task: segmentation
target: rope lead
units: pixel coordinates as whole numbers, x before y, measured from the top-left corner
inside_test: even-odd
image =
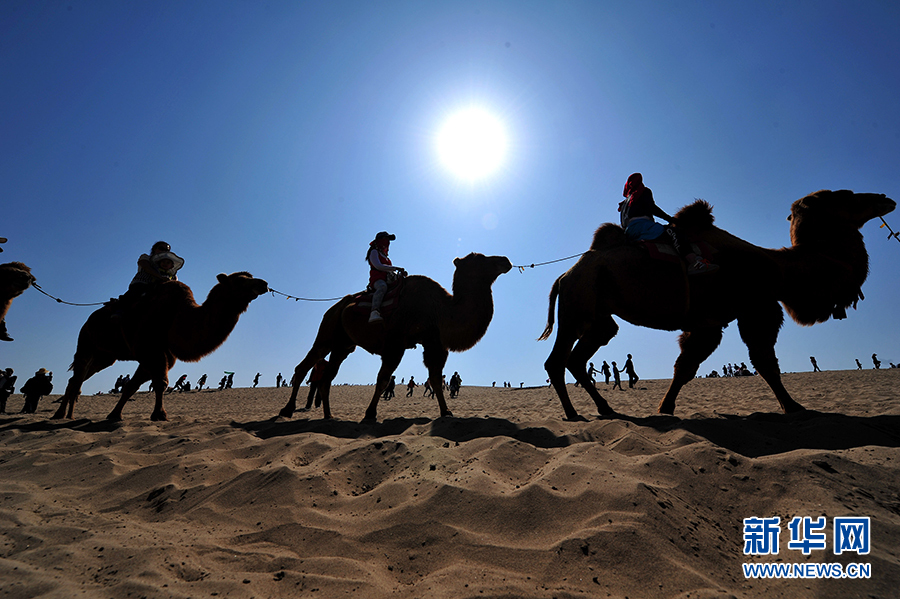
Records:
[[[513,267],[518,269],[523,274],[526,268],[534,268],[537,266],[541,266],[555,263],[568,260],[582,256],[585,253],[581,253],[559,259],[541,263],[534,263],[529,265],[515,266]]]
[[[268,291],[274,295],[277,294],[283,296],[287,299],[293,299],[296,301],[306,301],[313,302],[336,301],[344,298],[341,297],[331,298],[308,298],[300,297],[289,295],[273,289],[269,287]]]
[[[892,238],[897,239],[900,243],[900,232],[894,232],[892,229],[884,219],[883,217],[879,217],[883,224],[878,228],[882,228],[886,227],[889,230],[890,234],[888,235],[888,239]]]
[[[46,292],[34,281],[31,286],[33,287],[43,294],[59,303],[75,306],[93,306],[104,305],[105,302],[91,303],[73,303],[64,301],[51,295]]]
[[[343,297],[325,298],[309,298],[289,295],[271,288],[267,290],[274,296],[276,294],[295,301],[320,302],[331,302],[343,299]],[[59,303],[75,306],[98,306],[103,305],[107,302],[87,303],[77,303],[67,302],[60,299],[47,293],[36,283],[32,283],[33,287],[43,294]],[[581,253],[559,259],[540,263],[534,263],[527,265],[513,266],[523,273],[528,268],[534,268],[538,266],[543,266],[568,260],[582,256],[585,253]],[[892,232],[892,236],[897,237],[897,233]],[[886,222],[884,226],[888,226]]]

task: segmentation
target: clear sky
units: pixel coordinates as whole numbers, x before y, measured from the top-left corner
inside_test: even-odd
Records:
[[[512,1],[508,2],[93,1],[7,1],[0,3],[0,235],[8,238],[0,261],[25,261],[46,292],[72,303],[97,303],[125,292],[140,254],[162,239],[187,261],[179,276],[202,302],[219,272],[249,271],[286,295],[328,299],[361,290],[367,283],[366,248],[376,232],[386,230],[398,235],[390,250],[394,263],[451,287],[454,258],[472,252],[506,255],[516,266],[553,260],[585,251],[598,224],[615,220],[626,176],[640,170],[660,206],[669,213],[698,197],[713,203],[717,225],[757,245],[776,248],[790,244],[787,217],[791,201],[822,188],[882,193],[900,200],[900,35],[900,4],[893,2]],[[863,228],[871,260],[865,299],[847,320],[803,328],[787,320],[776,348],[783,371],[808,370],[812,354],[823,369],[854,369],[854,358],[900,362],[897,334],[898,245],[875,220]],[[459,371],[465,384],[543,384],[552,341],[535,341],[545,326],[550,285],[574,260],[503,275],[494,284],[495,318],[482,342],[467,353],[451,354],[445,372]],[[258,371],[266,387],[290,372],[308,351],[327,303],[300,302],[266,294],[253,302],[224,346],[198,364],[177,363],[169,378],[207,374],[214,384],[225,370],[236,371],[236,386],[249,386]],[[0,367],[13,366],[22,382],[41,366],[54,371],[55,392],[63,392],[79,329],[93,309],[59,304],[32,289],[15,301],[6,320],[15,342],[0,344]],[[505,152],[497,168],[477,179],[461,177],[440,158],[438,134],[449,117],[472,106],[494,117],[505,135]],[[676,333],[642,329],[620,321],[620,333],[594,359],[623,362],[629,352],[642,378],[668,378],[678,351]],[[358,349],[344,364],[336,383],[372,384],[380,360]],[[749,359],[734,325],[700,373]],[[120,362],[85,383],[85,394],[110,389],[117,375],[133,371],[136,364]],[[396,375],[425,380],[420,350],[408,352]],[[886,220],[900,229],[900,213]]]

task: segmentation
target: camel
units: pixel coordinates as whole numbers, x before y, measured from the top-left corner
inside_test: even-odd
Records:
[[[0,331],[4,336],[6,331],[5,322],[5,318],[8,311],[14,298],[20,295],[34,283],[36,279],[31,273],[30,268],[21,262],[9,262],[11,263],[0,264]]]
[[[230,275],[220,274],[203,305],[197,305],[189,286],[177,281],[162,282],[152,294],[141,298],[132,306],[118,314],[115,301],[110,303],[92,313],[80,331],[75,355],[70,369],[73,373],[53,419],[71,418],[84,381],[119,360],[137,360],[138,366],[130,381],[123,387],[120,399],[106,419],[114,421],[121,421],[124,406],[142,384],[151,380],[157,398],[150,420],[163,421],[168,419],[163,403],[163,396],[168,384],[168,372],[177,360],[195,363],[223,344],[252,300],[268,291],[267,281],[254,278],[248,272],[237,272]]]
[[[547,326],[539,339],[547,339],[553,330],[555,304],[558,300],[559,324],[555,343],[544,365],[569,421],[581,419],[570,401],[565,384],[566,367],[592,398],[601,416],[616,414],[591,383],[585,365],[594,353],[611,340],[618,330],[613,314],[634,325],[669,331],[682,330],[679,340],[681,352],[675,363],[673,379],[657,410],[661,414],[674,414],[676,398],[681,388],[695,376],[700,364],[718,347],[725,326],[735,319],[754,366],[773,391],[784,413],[803,410],[782,384],[774,346],[784,319],[780,301],[796,323],[807,326],[846,316],[846,309],[862,298],[861,287],[868,274],[868,255],[859,229],[869,220],[893,211],[897,203],[881,194],[821,190],[794,202],[789,216],[792,247],[771,250],[755,246],[714,226],[711,206],[700,200],[682,209],[675,217],[676,223],[693,241],[703,241],[716,250],[714,261],[722,267],[719,272],[687,278],[683,265],[653,259],[641,245],[628,243],[620,226],[606,223],[596,230],[592,246],[571,269],[559,277],[552,286]]]
[[[319,385],[324,419],[332,418],[329,399],[330,386],[342,363],[358,346],[382,358],[373,397],[366,411],[364,421],[376,421],[378,400],[406,351],[420,343],[423,347],[423,360],[438,402],[441,416],[452,416],[443,396],[442,373],[449,351],[460,352],[470,349],[483,337],[493,317],[492,283],[513,267],[506,257],[472,253],[463,258],[456,258],[452,295],[436,282],[425,276],[414,275],[404,278],[395,309],[390,314],[382,313],[385,317],[384,323],[368,323],[369,309],[356,307],[360,300],[357,296],[345,296],[325,312],[312,348],[295,369],[292,392],[288,402],[278,414],[283,417],[291,417],[295,411],[298,391],[307,373],[319,360],[331,355]]]

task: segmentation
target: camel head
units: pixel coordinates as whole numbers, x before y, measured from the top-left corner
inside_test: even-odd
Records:
[[[791,214],[788,219],[791,223],[791,240],[794,245],[826,239],[829,233],[846,230],[849,226],[857,230],[870,220],[888,214],[896,208],[896,202],[883,194],[855,193],[849,190],[820,190],[792,203]]]
[[[830,318],[844,319],[848,307],[856,307],[858,301],[863,298],[861,287],[868,275],[868,257],[860,229],[868,220],[885,215],[895,209],[896,202],[882,194],[856,193],[849,190],[821,190],[793,202],[790,217],[792,248],[802,252],[803,259],[793,263],[802,270],[795,272],[795,280],[808,280],[798,276],[805,272],[811,284],[794,285],[789,297],[781,299],[790,316],[799,324],[807,326],[826,321]]]
[[[487,256],[477,253],[472,253],[462,258],[456,258],[453,263],[456,268],[456,272],[454,276],[454,284],[459,276],[469,280],[471,279],[479,281],[483,281],[490,285],[501,275],[512,269],[512,265],[508,258],[501,256]]]
[[[217,275],[218,284],[210,291],[208,299],[217,298],[226,299],[233,304],[241,306],[244,311],[251,301],[268,292],[268,285],[266,281],[254,278],[249,272],[234,272],[229,275],[221,274]]]

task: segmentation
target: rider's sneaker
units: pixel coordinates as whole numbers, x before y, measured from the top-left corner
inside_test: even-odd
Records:
[[[383,321],[383,319],[379,311],[375,310],[373,310],[370,315],[368,322],[371,323],[379,322]]]
[[[705,274],[714,272],[719,270],[719,266],[710,262],[703,258],[699,258],[691,265],[687,267],[687,275]]]

